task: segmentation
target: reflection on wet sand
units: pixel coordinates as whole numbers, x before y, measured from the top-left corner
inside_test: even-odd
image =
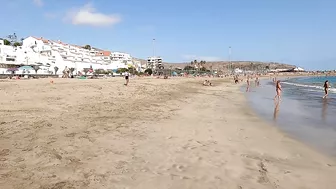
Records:
[[[328,99],[326,98],[322,100],[322,120],[325,121],[326,121],[327,110],[328,104]]]
[[[276,102],[275,105],[273,119],[275,122],[277,120],[279,109],[280,102]]]

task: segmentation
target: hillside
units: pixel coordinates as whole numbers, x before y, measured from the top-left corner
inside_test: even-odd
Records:
[[[255,70],[259,69],[259,70],[268,68],[269,69],[289,69],[294,68],[297,66],[285,64],[273,62],[268,62],[248,61],[231,61],[231,68],[233,69],[238,68],[246,70]],[[227,70],[230,66],[230,62],[228,61],[210,61],[212,62],[207,62],[203,65],[208,69],[213,68],[211,69],[222,70]],[[181,64],[175,63],[168,63],[164,65],[167,66],[172,66],[173,68],[178,67],[183,68],[187,65],[192,65],[189,63],[179,63]]]
[[[238,68],[246,70],[267,69],[265,68],[272,69],[289,69],[294,68],[297,66],[293,65],[286,64],[274,62],[268,62],[248,61],[231,61],[232,67],[232,69]],[[227,70],[231,62],[227,61],[209,61],[204,64],[204,66],[208,69],[212,68],[214,70]],[[183,68],[188,65],[192,65],[189,63],[163,63],[165,68],[180,68],[184,69]],[[134,58],[139,61],[140,61],[142,65],[145,65],[147,61],[142,59]]]

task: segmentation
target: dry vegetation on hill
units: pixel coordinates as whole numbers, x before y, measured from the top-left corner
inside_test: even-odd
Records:
[[[295,66],[293,65],[284,64],[272,62],[267,62],[245,61],[232,61],[231,64],[232,64],[231,68],[233,69],[238,68],[246,70],[265,69],[286,69],[295,68]],[[226,61],[214,61],[212,62],[206,62],[203,66],[209,69],[212,67],[212,69],[223,70],[227,70],[230,66],[230,62]],[[168,66],[172,66],[173,68],[178,67],[183,68],[188,65],[191,65],[191,63],[165,63],[165,67]]]
[[[232,67],[233,69],[238,68],[246,70],[263,69],[289,69],[294,68],[297,66],[293,65],[286,64],[274,62],[268,62],[248,61],[231,61]],[[206,62],[203,66],[210,70],[211,66],[213,70],[227,70],[231,62],[227,61],[208,61],[210,62]],[[167,68],[183,68],[188,65],[190,66],[192,64],[189,62],[187,63],[164,63],[164,67]],[[135,59],[139,61],[144,65],[148,61],[141,59]]]

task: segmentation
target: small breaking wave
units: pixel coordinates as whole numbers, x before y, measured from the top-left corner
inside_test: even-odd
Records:
[[[290,85],[294,86],[307,88],[314,89],[319,89],[315,91],[318,91],[324,90],[324,87],[320,86],[313,85],[301,84],[297,83],[285,82],[281,82],[284,84]],[[329,91],[333,93],[336,93],[336,88],[329,88]]]

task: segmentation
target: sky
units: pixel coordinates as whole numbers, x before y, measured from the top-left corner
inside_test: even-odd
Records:
[[[309,70],[324,69],[336,69],[336,1],[332,0],[209,0],[118,0],[1,0],[2,8],[0,12],[0,21],[2,25],[0,32],[0,37],[4,37],[15,32],[19,38],[31,36],[41,37],[54,40],[60,40],[71,44],[84,45],[88,44],[95,47],[103,49],[130,53],[134,57],[145,59],[151,55],[161,56],[165,62],[189,62],[194,59],[207,61],[224,60],[272,61],[297,65]],[[229,56],[229,49],[231,45],[231,56]]]

